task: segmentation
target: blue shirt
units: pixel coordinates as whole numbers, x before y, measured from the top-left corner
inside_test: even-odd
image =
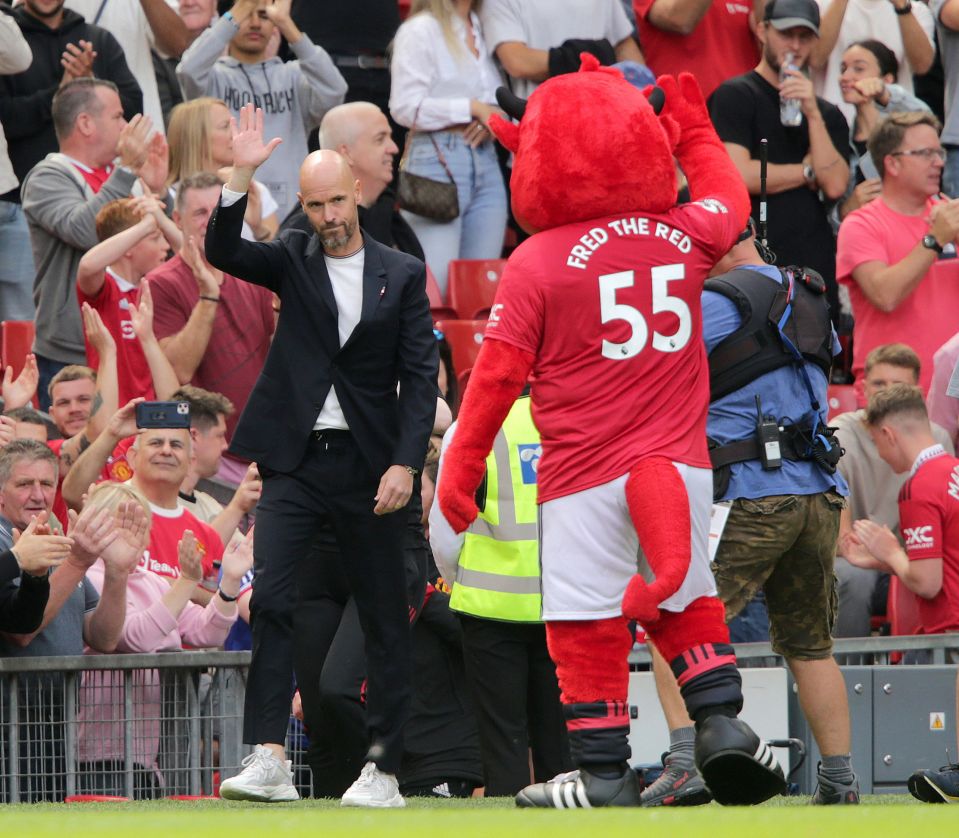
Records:
[[[791,364],[762,375],[742,388],[710,403],[707,430],[709,438],[722,444],[755,437],[757,420],[756,395],[760,396],[764,416],[774,416],[780,425],[813,426],[813,412],[808,391],[798,367]],[[830,476],[813,461],[783,459],[781,469],[764,470],[759,459],[732,464],[728,489],[720,500],[743,498],[754,499],[775,495],[807,495],[832,490],[842,495],[848,495],[848,486],[839,471]],[[716,292],[704,291],[702,295],[703,333],[707,353],[740,327],[742,322],[738,309],[733,302]],[[828,381],[822,370],[814,364],[805,361],[804,366],[825,419]],[[765,265],[755,266],[743,266],[780,281],[782,276],[777,268]],[[840,352],[838,340],[833,332],[833,354]]]

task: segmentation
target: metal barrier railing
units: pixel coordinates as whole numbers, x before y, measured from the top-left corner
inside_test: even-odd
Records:
[[[233,777],[250,748],[242,744],[242,716],[249,652],[181,651],[169,653],[56,657],[0,658],[0,803],[57,801],[76,794],[113,795],[141,799],[178,795],[208,795],[214,792],[219,778]],[[950,663],[959,653],[959,635],[855,638],[835,641],[837,658],[856,657],[856,663],[886,664],[894,654],[918,656],[930,664]],[[301,794],[309,794],[309,773],[305,766],[302,731],[292,718],[286,744]],[[783,662],[767,643],[737,644],[739,666],[781,666]],[[645,669],[651,660],[644,645],[631,651],[630,665]]]
[[[233,776],[248,749],[241,745],[244,686],[251,653],[190,651],[173,653],[0,659],[0,802],[56,801],[75,794],[115,795],[138,799],[177,795],[207,795],[213,793],[218,776]]]
[[[866,665],[886,665],[896,662],[896,658],[901,656],[912,662],[939,665],[955,662],[948,653],[959,653],[959,633],[938,635],[882,636],[859,638],[840,638],[834,640],[833,652],[840,664],[851,663]],[[758,666],[763,667],[784,666],[784,659],[772,650],[771,643],[734,643],[738,665],[742,667]],[[651,663],[650,654],[645,644],[637,644],[630,653],[629,662],[632,667],[647,668]]]

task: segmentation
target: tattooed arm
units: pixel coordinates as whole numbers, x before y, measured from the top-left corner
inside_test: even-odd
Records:
[[[82,310],[85,332],[90,343],[97,352],[99,359],[95,392],[90,416],[85,427],[73,437],[65,441],[60,450],[60,473],[63,477],[68,473],[77,459],[101,433],[118,408],[117,350],[115,341],[103,323],[99,315],[88,303],[83,303]]]

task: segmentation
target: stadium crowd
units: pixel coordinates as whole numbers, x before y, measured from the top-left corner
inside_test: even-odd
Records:
[[[281,664],[288,657],[296,678],[294,713],[304,724],[315,794],[367,805],[402,805],[402,795],[508,795],[572,768],[557,684],[540,616],[535,487],[539,437],[523,398],[501,428],[483,487],[491,504],[464,536],[455,534],[432,499],[473,356],[468,345],[491,304],[457,309],[457,264],[505,258],[525,236],[509,214],[509,161],[488,129],[502,84],[524,99],[547,78],[576,70],[585,51],[642,88],[660,74],[695,73],[712,121],[765,224],[746,232],[721,272],[800,266],[822,286],[821,336],[783,371],[757,370],[713,398],[708,429],[721,450],[732,512],[714,570],[734,641],[770,640],[791,666],[823,758],[817,803],[859,802],[831,637],[866,637],[888,603],[912,601],[915,618],[894,631],[931,634],[959,631],[959,163],[959,0],[412,0],[24,0],[0,3],[0,315],[4,355],[0,432],[0,657],[152,652],[199,648],[287,650],[247,689],[266,705],[269,692],[293,693]],[[350,206],[368,240],[412,258],[385,266],[381,300],[399,268],[425,262],[434,336],[400,361],[398,409],[406,410],[439,359],[430,441],[380,484],[376,517],[395,516],[390,536],[326,490],[294,502],[323,511],[323,526],[294,541],[295,520],[260,502],[265,477],[298,473],[300,459],[257,463],[253,454],[281,441],[314,358],[298,339],[296,313],[310,298],[282,295],[277,275],[326,258],[334,288],[326,292],[342,346],[365,315],[342,283],[359,277],[348,245],[358,240]],[[115,675],[89,671],[79,686],[76,757],[83,792],[122,792],[124,709]],[[643,806],[709,800],[692,762],[692,729],[667,670],[655,667],[672,740],[661,781],[643,792]],[[248,721],[246,743],[257,746],[222,796],[258,800],[297,799],[282,740]],[[132,685],[137,797],[162,796],[165,783],[157,759],[162,684],[147,670]],[[0,771],[50,775],[33,799],[63,799],[65,719],[34,716],[20,731],[47,744],[5,759]],[[316,443],[345,451],[344,436],[378,438],[355,420],[354,386],[333,375],[332,397],[305,406]],[[396,588],[406,593],[397,619],[374,615],[378,587],[350,568],[357,554],[377,546],[394,540]],[[384,676],[412,679],[405,747],[369,771],[368,729],[389,730],[398,708],[381,700]],[[707,350],[720,351],[741,324],[716,285],[703,296]],[[786,426],[781,473],[752,450],[727,450],[754,433],[758,420]],[[240,257],[262,242],[306,242],[315,232],[324,245],[278,263],[256,263],[249,282]],[[253,547],[256,521],[273,541],[298,547],[281,558],[287,587],[262,574],[266,548]],[[416,202],[416,177],[452,188],[456,211],[445,217]],[[939,785],[959,797],[959,766],[918,779],[918,797]],[[828,466],[811,454],[834,394],[848,400],[821,434]],[[391,636],[398,631],[412,636],[407,673]],[[248,135],[283,139],[254,160]],[[790,577],[790,563],[814,563],[815,579]],[[267,364],[278,356],[286,366],[287,388]],[[514,463],[507,452],[517,441],[530,456]],[[382,370],[372,367],[364,383],[381,388]]]

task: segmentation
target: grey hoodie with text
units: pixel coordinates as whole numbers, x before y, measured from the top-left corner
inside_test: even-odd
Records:
[[[222,53],[239,29],[230,18],[223,17],[201,35],[183,54],[176,73],[187,99],[208,96],[223,99],[234,116],[238,116],[241,106],[251,102],[264,111],[264,141],[280,136],[284,141],[257,171],[257,179],[267,186],[279,206],[279,219],[284,218],[296,202],[299,168],[308,152],[307,139],[310,130],[318,125],[326,111],[343,102],[348,86],[328,54],[305,35],[290,47],[297,57],[297,61],[283,62],[278,56],[256,64],[245,64]]]

